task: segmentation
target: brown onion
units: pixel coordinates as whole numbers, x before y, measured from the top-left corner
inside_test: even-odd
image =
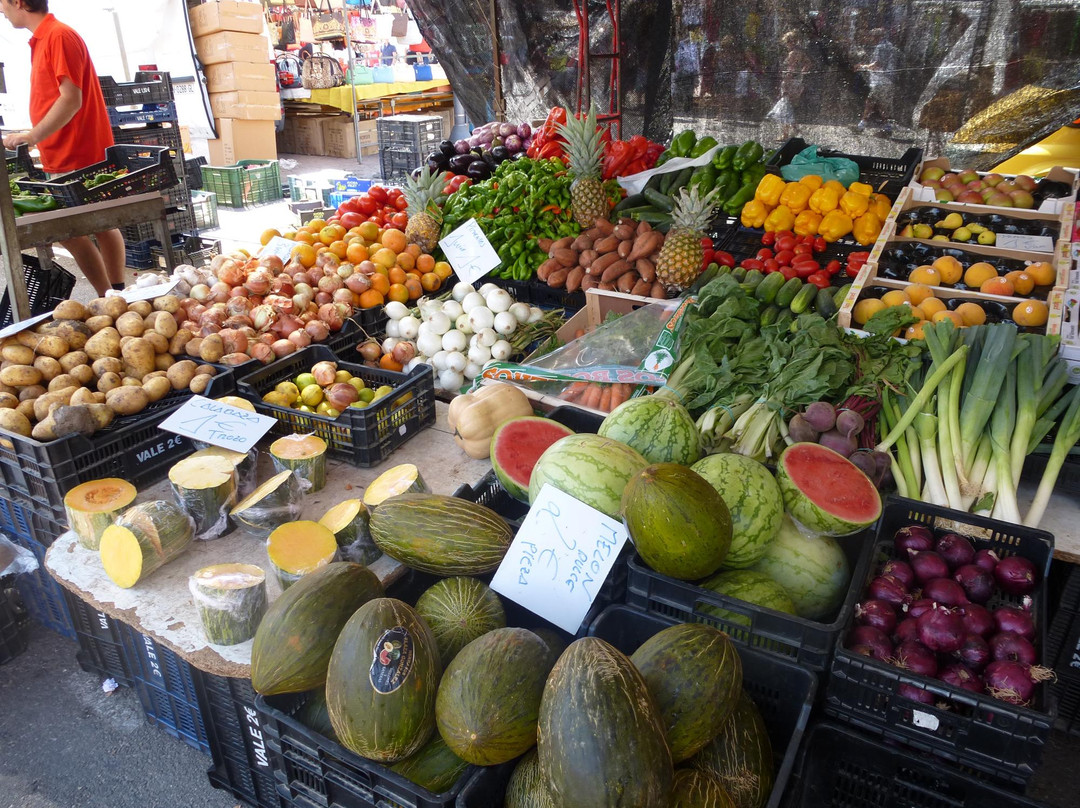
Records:
[[[257,265],[269,269],[272,273],[277,274],[283,271],[284,267],[284,263],[279,256],[273,254],[269,254],[258,259]]]
[[[326,394],[326,399],[332,407],[340,411],[344,411],[348,406],[357,401],[359,397],[358,392],[353,386],[347,383],[335,383],[329,389]]]
[[[320,307],[330,303],[332,303],[332,296],[330,292],[318,291],[314,296],[314,303]]]
[[[233,366],[242,364],[248,361],[252,358],[247,353],[239,352],[226,354],[219,361],[223,364]]]
[[[318,282],[318,290],[332,294],[343,287],[343,280],[335,274],[323,276]]]
[[[205,284],[197,284],[190,289],[191,297],[199,303],[203,303],[209,300],[211,296],[211,291],[209,286]]]
[[[264,342],[257,342],[251,346],[250,351],[251,357],[265,364],[272,362],[276,357],[275,353],[270,345]]]
[[[354,273],[345,279],[345,286],[352,292],[359,295],[371,288],[371,280],[366,276],[359,273]]]
[[[235,315],[226,319],[222,325],[225,328],[232,328],[236,329],[247,328],[251,328],[252,324],[252,321],[250,317],[245,315]]]
[[[221,330],[221,327],[212,323],[202,325],[197,333],[201,337],[205,337],[217,333]]]
[[[268,273],[263,270],[259,270],[250,274],[244,283],[245,287],[253,294],[260,295],[266,295],[270,289],[271,280]]]
[[[279,358],[291,354],[297,350],[296,345],[287,339],[279,339],[272,344],[271,348],[275,356]]]
[[[353,292],[347,288],[341,288],[333,293],[333,302],[345,304],[351,307],[353,302]]]
[[[307,347],[311,344],[311,338],[307,331],[302,329],[297,329],[288,335],[288,339],[296,345],[299,350]]]
[[[253,307],[252,302],[245,296],[240,297],[232,297],[226,305],[226,309],[230,315],[248,315]]]
[[[328,386],[335,382],[337,367],[336,363],[328,361],[320,361],[315,364],[310,371],[316,382],[321,386]]]
[[[226,283],[231,287],[240,285],[244,283],[246,272],[241,264],[231,259],[227,259],[220,266],[215,273],[219,281]]]
[[[378,342],[372,339],[368,339],[361,343],[357,346],[357,350],[362,356],[364,360],[373,362],[378,360],[382,355],[382,349]]]
[[[332,332],[339,331],[343,325],[343,318],[335,305],[331,301],[320,306],[318,313],[318,318],[324,322]]]
[[[223,329],[219,334],[223,342],[225,352],[230,354],[233,353],[246,353],[248,349],[248,338],[244,333],[233,329]]]
[[[305,330],[311,337],[315,341],[323,341],[327,339],[329,335],[329,329],[326,324],[319,320],[315,319],[309,321],[305,326]]]
[[[222,281],[218,281],[211,286],[209,299],[213,302],[226,302],[229,298],[232,287]]]
[[[406,341],[401,341],[396,344],[391,352],[393,360],[404,366],[416,356],[416,349],[412,342]]]

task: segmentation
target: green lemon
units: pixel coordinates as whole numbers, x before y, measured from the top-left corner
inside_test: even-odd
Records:
[[[309,386],[318,384],[317,383],[314,377],[311,373],[304,373],[297,376],[295,380],[295,386],[301,391]]]

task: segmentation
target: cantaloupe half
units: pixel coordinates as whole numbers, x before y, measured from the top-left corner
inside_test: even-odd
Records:
[[[289,435],[274,441],[269,448],[275,468],[279,470],[293,470],[301,480],[306,480],[310,486],[307,490],[312,493],[320,490],[325,486],[326,470],[326,456],[327,444],[323,439],[313,434],[307,435]]]
[[[428,493],[429,490],[418,469],[414,464],[401,464],[390,469],[379,476],[368,486],[363,495],[363,502],[369,508],[373,508],[392,497],[408,493]]]
[[[338,545],[346,559],[364,564],[370,564],[381,555],[381,551],[375,546],[369,530],[370,514],[367,508],[360,499],[348,499],[331,507],[318,522],[330,530],[335,536]]]
[[[267,541],[268,557],[284,591],[304,575],[325,566],[334,560],[339,549],[334,534],[326,527],[316,522],[305,520],[284,523],[272,531]]]
[[[256,411],[254,406],[251,402],[244,398],[237,396],[228,395],[215,399],[215,401],[248,411],[252,412]]]
[[[113,524],[118,516],[133,503],[137,495],[137,489],[130,483],[117,477],[85,482],[71,489],[64,497],[64,505],[70,527],[77,534],[80,545],[91,550],[98,550],[103,531]]]

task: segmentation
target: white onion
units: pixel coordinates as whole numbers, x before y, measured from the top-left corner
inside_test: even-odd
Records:
[[[505,361],[509,359],[513,353],[513,349],[510,343],[505,340],[500,340],[491,346],[491,355],[494,360],[499,361]]]
[[[462,313],[455,321],[454,328],[467,336],[471,336],[474,334],[468,314]]]
[[[438,351],[442,350],[441,343],[441,336],[436,335],[429,333],[422,333],[417,337],[416,346],[419,352],[424,355],[433,357]]]
[[[449,317],[441,311],[432,314],[428,322],[433,333],[441,336],[449,331],[451,327],[451,322]]]
[[[470,362],[482,365],[491,359],[491,352],[487,347],[476,344],[469,347],[467,357]]]
[[[537,322],[545,317],[543,310],[535,306],[530,306],[530,314],[527,323],[533,323]]]
[[[433,313],[438,312],[442,310],[442,306],[439,301],[426,298],[422,298],[418,303],[418,307],[421,313],[422,319],[426,321],[430,318]]]
[[[414,356],[414,358],[404,365],[403,372],[408,373],[412,371],[418,364],[426,364],[426,357]]]
[[[529,305],[522,302],[514,302],[508,310],[517,320],[519,324],[523,324],[527,323],[531,314],[531,310]]]
[[[481,374],[483,370],[483,366],[470,362],[466,366],[464,373],[465,378],[471,381]]]
[[[508,336],[514,333],[518,326],[518,321],[514,315],[506,311],[502,311],[494,316],[493,326],[496,332],[504,336]]]
[[[493,328],[486,328],[479,331],[478,344],[483,345],[483,346],[489,348],[495,344],[499,339],[499,335],[495,332]]]
[[[495,315],[487,308],[483,306],[478,306],[468,311],[471,328],[474,332],[478,332],[493,326]]]
[[[480,307],[486,307],[486,302],[483,296],[478,293],[473,292],[460,301],[464,312],[469,313],[473,308]]]
[[[446,351],[463,352],[467,349],[468,337],[463,333],[456,330],[452,330],[444,334],[442,340],[442,346]]]
[[[463,372],[467,364],[465,355],[457,351],[452,351],[447,353],[446,360],[446,369],[461,373]]]
[[[400,338],[394,337],[387,337],[382,344],[382,349],[384,354],[389,354],[398,343],[401,342]]]
[[[440,388],[448,392],[456,392],[461,388],[464,383],[464,377],[462,373],[448,369],[440,373],[438,379]]]
[[[418,336],[419,329],[421,325],[420,321],[413,317],[409,316],[401,319],[397,323],[399,334],[402,338],[415,341]]]
[[[408,308],[402,303],[398,301],[391,301],[385,304],[385,311],[388,317],[392,321],[396,321],[408,316]]]
[[[460,302],[450,299],[443,302],[442,306],[442,310],[452,321],[457,319],[464,311],[460,303]]]
[[[497,313],[508,311],[514,303],[513,297],[506,291],[502,289],[496,288],[496,290],[490,293],[486,298],[488,308]]]
[[[448,355],[448,352],[444,350],[440,350],[434,354],[431,359],[431,363],[436,370],[441,372],[447,368],[446,360]]]
[[[387,322],[385,328],[386,337],[401,337],[399,326],[399,320],[391,318]]]
[[[454,287],[452,291],[452,298],[456,301],[461,302],[468,294],[476,292],[472,285],[464,282],[458,282]]]
[[[486,298],[493,291],[501,288],[495,284],[491,282],[489,282],[482,285],[478,290],[480,294]]]

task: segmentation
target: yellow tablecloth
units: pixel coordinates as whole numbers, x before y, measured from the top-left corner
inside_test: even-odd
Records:
[[[312,90],[310,98],[304,100],[310,103],[336,107],[345,112],[352,112],[352,101],[349,95],[351,89],[357,101],[402,94],[410,94],[444,87],[449,88],[449,83],[445,80],[432,80],[434,81],[389,83],[375,83],[368,85],[346,85],[328,89]]]

